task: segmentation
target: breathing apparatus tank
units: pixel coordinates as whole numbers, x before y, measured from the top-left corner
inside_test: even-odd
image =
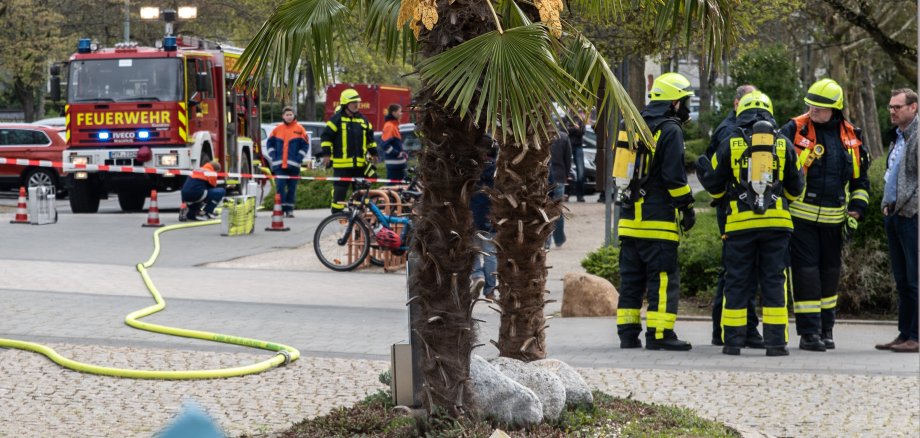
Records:
[[[629,144],[627,132],[621,130],[618,135],[615,151],[612,176],[617,190],[617,197],[616,202],[621,203],[627,200],[635,200],[634,195],[638,194],[639,189],[638,182],[641,178],[641,174],[645,166],[645,161],[647,156],[642,145],[637,143],[635,148]]]
[[[748,186],[755,196],[752,206],[756,214],[763,214],[766,210],[766,196],[771,196],[769,190],[774,182],[775,159],[776,155],[774,148],[776,137],[772,125],[766,121],[760,121],[754,124],[751,138],[750,153],[746,161]]]

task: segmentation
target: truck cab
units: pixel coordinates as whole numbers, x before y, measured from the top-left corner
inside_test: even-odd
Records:
[[[171,191],[180,190],[186,176],[156,170],[194,170],[212,159],[218,159],[227,173],[251,174],[254,157],[259,157],[259,120],[257,95],[233,89],[232,85],[237,76],[236,62],[243,51],[187,37],[166,37],[158,47],[138,47],[136,43],[120,43],[113,48],[97,49],[84,39],[67,64],[65,120],[67,148],[62,162],[78,167],[69,172],[65,180],[69,190],[71,207],[76,214],[98,212],[99,201],[116,192],[122,211],[138,211],[142,209],[150,190]],[[246,183],[239,177],[223,180],[232,189]]]

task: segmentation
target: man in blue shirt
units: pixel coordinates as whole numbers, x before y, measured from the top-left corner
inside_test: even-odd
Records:
[[[918,341],[918,145],[918,96],[915,91],[905,88],[894,90],[888,106],[892,124],[896,126],[896,138],[889,150],[882,207],[888,240],[892,271],[897,287],[899,302],[898,326],[899,334],[892,342],[875,345],[877,349],[898,352],[920,352]]]

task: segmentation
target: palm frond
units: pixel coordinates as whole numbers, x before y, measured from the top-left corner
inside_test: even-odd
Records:
[[[323,86],[328,78],[333,77],[336,54],[349,50],[349,44],[353,44],[353,38],[347,25],[348,7],[335,0],[291,0],[278,7],[265,23],[247,47],[240,59],[241,72],[236,85],[254,89],[266,74],[270,84],[280,90],[289,89],[297,72],[298,64],[305,53],[311,60],[318,83]]]
[[[581,92],[581,84],[562,69],[550,48],[550,38],[546,28],[539,23],[509,29],[503,33],[495,31],[481,35],[421,62],[419,68],[422,79],[433,86],[436,96],[463,117],[472,117],[477,121],[484,121],[486,130],[500,129],[503,139],[510,124],[514,140],[522,144],[530,143],[526,136],[527,126],[532,126],[541,135],[550,136],[545,123],[554,112],[554,103],[569,107],[583,107],[588,104],[587,93]],[[478,99],[475,109],[471,107],[474,97]]]
[[[406,23],[398,24],[398,18],[401,0],[368,0],[364,6],[367,14],[367,27],[365,31],[365,38],[383,52],[388,61],[393,61],[399,56],[408,61],[411,54],[417,51],[417,41]]]
[[[530,25],[531,21],[519,6],[515,0],[499,0],[496,9],[501,18],[501,26],[506,29]]]
[[[735,20],[733,11],[739,6],[741,0],[664,0],[664,3],[653,9],[652,14],[656,16],[656,33],[663,39],[674,30],[679,29],[683,35],[687,46],[691,45],[694,32],[698,32],[702,38],[702,48],[707,57],[707,62],[721,59],[723,50],[734,44],[740,23]]]
[[[598,114],[609,114],[610,119],[598,123],[609,123],[605,126],[618,127],[622,115],[626,131],[631,143],[635,145],[636,134],[647,144],[654,144],[653,136],[641,116],[625,89],[616,77],[601,54],[591,41],[572,29],[568,29],[571,40],[563,52],[562,66],[569,74],[581,82],[583,89],[591,93],[596,93],[600,88],[601,83],[604,83],[604,95],[600,96],[601,106],[598,110]]]
[[[565,3],[570,10],[582,17],[589,17],[600,22],[608,22],[615,19],[622,14],[625,8],[621,0],[570,0]],[[661,0],[639,0],[640,2],[650,4],[660,4]],[[634,4],[637,0],[631,0]]]

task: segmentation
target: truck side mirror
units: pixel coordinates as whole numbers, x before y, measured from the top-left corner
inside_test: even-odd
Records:
[[[50,94],[51,100],[56,102],[61,100],[61,80],[59,76],[53,75],[50,79]]]

